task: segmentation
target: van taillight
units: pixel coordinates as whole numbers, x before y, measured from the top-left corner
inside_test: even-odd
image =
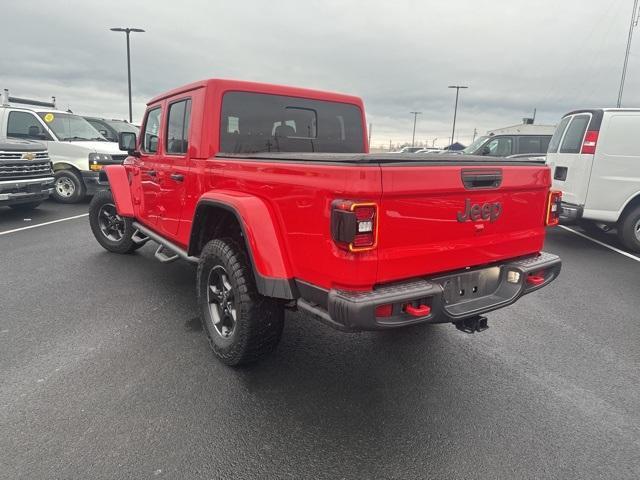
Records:
[[[373,203],[361,203],[345,200],[337,200],[332,203],[331,222],[332,237],[339,246],[353,252],[357,252],[370,250],[376,247],[377,239],[377,204]]]
[[[582,148],[581,153],[584,154],[595,154],[599,133],[598,131],[587,131]]]
[[[554,226],[559,223],[559,219],[561,207],[562,192],[558,191],[550,191],[548,195],[546,212],[545,223],[548,226]]]

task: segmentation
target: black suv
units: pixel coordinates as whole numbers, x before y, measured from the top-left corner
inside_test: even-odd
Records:
[[[52,164],[45,145],[29,140],[7,139],[0,139],[0,206],[7,205],[15,209],[29,210],[35,208],[53,192],[53,185],[54,179],[53,175]]]

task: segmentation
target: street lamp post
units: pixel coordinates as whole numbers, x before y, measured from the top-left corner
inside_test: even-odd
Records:
[[[453,125],[452,134],[450,145],[450,146],[453,145],[455,137],[455,132],[457,113],[459,94],[459,90],[461,89],[465,89],[469,88],[468,86],[454,85],[452,86],[448,86],[449,89],[456,89],[456,95],[454,113]]]
[[[415,111],[409,112],[414,115],[414,122],[413,129],[412,142],[411,146],[414,147],[415,139],[416,124],[417,120],[417,115],[422,114],[422,112]]]
[[[118,27],[116,28],[112,28],[109,30],[116,32],[126,32],[127,60],[128,84],[129,115],[129,122],[132,123],[132,104],[131,81],[131,76],[130,53],[130,32],[137,32],[141,33],[146,31],[138,28],[122,28]]]

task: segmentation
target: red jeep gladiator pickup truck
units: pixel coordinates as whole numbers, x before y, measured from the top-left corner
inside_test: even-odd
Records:
[[[285,308],[296,308],[345,331],[392,329],[414,324],[451,322],[468,333],[486,329],[484,313],[513,303],[521,296],[545,286],[559,276],[560,258],[542,251],[546,225],[557,223],[560,194],[550,191],[550,168],[540,164],[472,156],[369,154],[363,102],[357,97],[297,88],[215,79],[194,83],[156,97],[148,103],[139,140],[133,133],[121,133],[120,148],[130,153],[124,164],[104,167],[111,189],[97,194],[90,205],[90,224],[97,241],[109,251],[129,254],[150,240],[158,244],[155,257],[164,263],[181,258],[197,265],[197,294],[203,325],[215,354],[224,364],[235,365],[255,360],[273,349],[281,337]]]

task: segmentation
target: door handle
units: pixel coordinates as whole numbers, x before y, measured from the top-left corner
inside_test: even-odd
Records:
[[[177,182],[181,182],[184,181],[184,175],[176,173],[173,173],[169,175],[171,179]]]

